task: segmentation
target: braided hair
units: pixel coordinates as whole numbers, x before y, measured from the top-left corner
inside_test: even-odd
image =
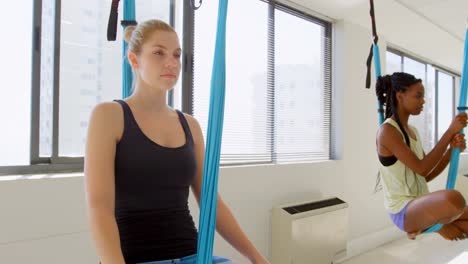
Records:
[[[401,72],[396,72],[391,75],[387,75],[379,77],[376,84],[376,92],[378,100],[385,109],[385,119],[394,116],[397,123],[404,136],[406,144],[410,147],[410,143],[409,138],[407,132],[403,128],[400,117],[399,118],[397,107],[398,105],[396,96],[397,92],[406,92],[409,87],[417,83],[421,83],[423,80],[415,78],[413,75],[407,73]]]

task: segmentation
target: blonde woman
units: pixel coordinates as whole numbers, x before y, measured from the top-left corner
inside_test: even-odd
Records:
[[[98,256],[103,264],[138,263],[174,263],[178,259],[192,260],[197,250],[197,232],[188,207],[189,188],[200,202],[204,154],[204,140],[199,124],[196,119],[171,108],[166,104],[166,94],[177,82],[181,67],[181,50],[178,37],[174,29],[164,22],[157,20],[149,20],[135,27],[128,27],[125,38],[128,43],[128,57],[135,79],[134,92],[128,99],[102,103],[96,106],[91,115],[85,155],[85,181],[90,225]],[[264,264],[269,263],[248,239],[222,199],[218,196],[217,221],[217,231],[237,250],[255,264]]]

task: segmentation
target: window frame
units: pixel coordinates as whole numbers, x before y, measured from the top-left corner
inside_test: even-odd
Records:
[[[59,156],[59,120],[60,64],[61,20],[62,0],[52,0],[55,7],[53,27],[54,32],[53,49],[54,58],[53,65],[53,77],[52,150],[50,157],[40,157],[40,106],[41,84],[41,69],[42,27],[43,0],[33,0],[33,9],[31,31],[32,36],[31,85],[31,119],[30,142],[30,165],[24,165],[0,166],[0,176],[5,175],[74,172],[82,172],[84,168],[84,157],[71,157]],[[332,23],[318,17],[312,13],[306,12],[292,6],[272,1],[257,0],[268,4],[268,30],[268,38],[273,38],[266,47],[268,51],[274,52],[275,23],[274,18],[276,9],[283,11],[295,16],[315,23],[324,27],[325,33],[323,45],[325,54],[330,54],[324,57],[324,63],[327,63],[324,78],[330,96],[333,90],[332,83]],[[193,114],[193,62],[194,56],[193,52],[194,42],[194,11],[189,1],[183,1],[183,30],[184,40],[183,44],[184,55],[182,59],[182,69],[183,73],[182,84],[182,110],[189,114]],[[269,140],[271,140],[271,162],[258,162],[254,161],[246,163],[225,164],[220,166],[228,166],[273,164],[277,163],[275,158],[274,110],[269,113],[272,117],[268,126],[270,130]],[[274,88],[275,83],[274,78],[275,67],[274,62],[274,55],[269,55],[267,61],[273,67],[268,67],[267,72],[270,76],[266,84]],[[170,0],[170,24],[174,27],[175,21],[176,9],[180,2],[174,0]],[[331,118],[328,123],[329,131],[329,160],[332,155],[331,128],[333,122]],[[174,105],[174,96],[172,92],[168,94],[168,105]],[[331,96],[325,104],[332,112]],[[274,107],[274,96],[270,96],[269,103]]]

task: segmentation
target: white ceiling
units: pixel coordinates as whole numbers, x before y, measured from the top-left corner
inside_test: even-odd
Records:
[[[423,16],[434,24],[445,30],[453,35],[457,36],[460,40],[464,40],[465,38],[466,27],[468,15],[468,0],[396,0],[399,2]]]
[[[468,0],[374,0],[377,18],[377,23],[379,22],[378,13],[391,12],[396,9],[390,8],[396,4],[410,10],[417,15],[425,19],[463,42],[465,38],[466,27],[468,16]],[[334,19],[345,19],[356,22],[360,24],[364,21],[368,21],[370,27],[369,8],[369,0],[289,0],[300,5],[328,16]],[[394,19],[398,19],[398,13],[395,11],[393,15]]]

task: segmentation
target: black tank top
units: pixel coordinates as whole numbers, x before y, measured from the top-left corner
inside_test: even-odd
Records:
[[[188,207],[189,188],[194,179],[196,172],[196,163],[193,139],[187,121],[182,113],[177,111],[178,116],[185,134],[185,143],[182,147],[172,148],[160,146],[145,135],[139,127],[127,103],[118,99],[123,108],[124,116],[124,131],[121,139],[116,148],[115,165],[115,215],[120,237],[121,248],[127,263],[132,263],[170,259],[195,254],[197,249],[197,231]]]

